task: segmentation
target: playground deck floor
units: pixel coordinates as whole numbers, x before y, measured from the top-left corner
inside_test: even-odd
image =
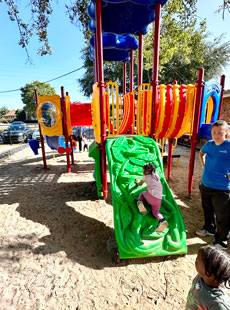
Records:
[[[198,248],[207,241],[211,242],[213,238],[201,239],[195,235],[196,229],[202,226],[203,218],[198,185],[200,181],[202,170],[197,156],[196,160],[194,178],[194,189],[191,200],[186,199],[186,189],[189,160],[189,149],[178,146],[177,151],[180,155],[179,165],[173,160],[172,175],[169,185],[181,210],[187,231],[188,254],[184,256],[172,256],[125,260],[117,264],[113,259],[113,255],[107,250],[107,241],[114,237],[112,200],[110,192],[107,201],[97,199],[95,185],[93,177],[94,163],[87,153],[75,153],[75,164],[72,168],[72,173],[66,173],[66,160],[65,155],[57,155],[54,159],[52,152],[47,150],[48,171],[43,169],[41,153],[35,157],[29,147],[1,159],[0,172],[0,242],[1,246],[0,259],[0,309],[64,310],[68,309],[75,310],[103,309],[107,310],[162,309],[173,310],[184,309],[187,295],[193,279],[196,273],[194,264]]]

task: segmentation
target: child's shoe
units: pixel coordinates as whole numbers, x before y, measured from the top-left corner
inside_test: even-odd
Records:
[[[147,212],[147,211],[142,201],[138,200],[137,202],[137,206],[139,210],[140,213],[142,214],[146,214]]]
[[[166,218],[162,218],[161,221],[160,219],[156,229],[156,232],[163,232],[166,227],[168,227],[168,222],[164,219]]]

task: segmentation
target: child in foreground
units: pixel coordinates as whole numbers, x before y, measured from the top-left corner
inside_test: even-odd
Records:
[[[190,290],[187,299],[186,310],[230,310],[230,298],[228,294],[227,289],[230,285],[230,256],[223,251],[210,245],[206,245],[199,249],[195,264],[198,275],[194,279]]]
[[[143,176],[142,180],[140,180],[136,179],[136,182],[139,186],[146,182],[147,186],[147,191],[143,191],[138,197],[137,206],[141,214],[145,214],[147,211],[143,203],[144,199],[150,204],[152,208],[152,212],[153,216],[157,218],[159,222],[157,228],[156,227],[156,232],[162,232],[168,225],[168,223],[160,212],[159,212],[161,204],[162,196],[162,187],[160,179],[155,172],[155,168],[154,164],[150,163],[146,163],[143,168],[143,172],[144,176]]]

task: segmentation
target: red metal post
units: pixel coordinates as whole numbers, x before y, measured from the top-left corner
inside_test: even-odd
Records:
[[[224,86],[225,88],[225,75],[223,75],[222,74],[220,83],[222,87],[221,93],[220,106],[219,105],[218,120],[219,120],[221,116],[222,107],[223,103],[223,97],[225,89]]]
[[[74,136],[70,135],[70,141],[71,151],[72,149],[71,154],[71,163],[74,164],[74,157],[73,142],[73,137]]]
[[[123,65],[123,95],[127,94],[126,93],[126,63],[124,60]]]
[[[143,80],[143,34],[141,33],[139,33],[139,50],[138,61],[139,59],[138,64],[138,86],[142,84]]]
[[[42,152],[43,161],[44,169],[47,169],[47,166],[45,153],[44,138],[41,132],[41,127],[38,121],[39,132],[40,134],[40,140],[41,144]],[[38,93],[36,89],[34,92],[35,98],[35,103],[36,109],[37,111],[38,103]]]
[[[188,193],[188,197],[190,197],[192,191],[193,179],[194,168],[196,147],[198,141],[197,138],[199,126],[200,116],[201,102],[203,93],[204,83],[204,79],[203,81],[204,75],[204,69],[200,67],[198,75],[198,80],[196,84],[197,86],[196,98],[194,115],[193,124],[193,129],[191,141],[191,149],[189,167],[188,185],[187,189]]]
[[[94,36],[94,54],[95,52],[94,56],[95,70],[95,74],[94,81],[97,82],[99,81],[99,76],[98,61],[98,49],[97,38],[96,40],[97,36],[97,31],[96,29]]]
[[[103,55],[102,32],[102,23],[101,4],[101,0],[96,0],[96,36],[98,56],[98,78],[99,76],[98,83],[100,100],[100,104],[101,134],[101,168],[102,186],[103,192],[103,196],[106,200],[108,192],[107,185],[106,160],[105,145],[106,140],[106,136],[105,111],[105,103],[104,92],[105,84],[104,80],[103,63]]]
[[[173,144],[173,140],[174,139],[170,138],[168,140],[168,150],[167,165],[167,179],[169,180],[171,175],[172,163],[172,156]]]
[[[170,138],[168,140],[168,150],[167,165],[167,179],[169,180],[171,175],[172,165],[172,161],[173,145],[173,140],[174,139]],[[173,82],[173,85],[176,85],[177,83],[177,82],[175,79]]]
[[[97,81],[97,77],[96,66],[96,61],[95,58],[93,62],[94,76],[94,83],[98,82]]]
[[[69,154],[67,151],[68,147],[68,131],[67,124],[66,107],[64,91],[64,87],[62,85],[61,90],[61,102],[63,118],[63,128],[65,139],[66,146],[66,150],[67,168],[67,172],[71,173],[71,168]]]
[[[153,75],[153,79],[151,83],[152,87],[152,110],[151,129],[151,134],[154,139],[155,139],[155,119],[156,121],[155,112],[155,107],[158,106],[158,99],[157,88],[159,83],[158,78],[159,58],[159,54],[160,34],[160,23],[161,7],[161,3],[156,3],[155,12],[155,27],[154,46],[154,56]]]
[[[130,92],[133,92],[133,72],[134,60],[133,62],[134,58],[134,52],[131,48],[130,53]]]
[[[73,137],[71,134],[70,139],[70,145],[72,150],[71,155],[71,161],[73,165],[74,163],[74,157],[73,142]],[[66,96],[69,96],[69,92],[66,92]]]

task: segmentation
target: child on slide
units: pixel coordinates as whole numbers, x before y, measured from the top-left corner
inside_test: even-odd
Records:
[[[138,197],[137,206],[141,214],[145,214],[147,211],[143,203],[144,199],[150,204],[152,208],[152,212],[153,216],[157,218],[159,222],[158,223],[156,230],[156,232],[162,232],[167,226],[168,228],[168,223],[160,212],[159,212],[161,204],[162,196],[162,187],[160,179],[158,176],[155,172],[155,168],[154,164],[150,163],[146,163],[143,168],[143,172],[144,176],[143,176],[142,180],[140,180],[136,179],[136,184],[140,186],[141,185],[145,182],[147,185],[147,191],[143,191]]]

